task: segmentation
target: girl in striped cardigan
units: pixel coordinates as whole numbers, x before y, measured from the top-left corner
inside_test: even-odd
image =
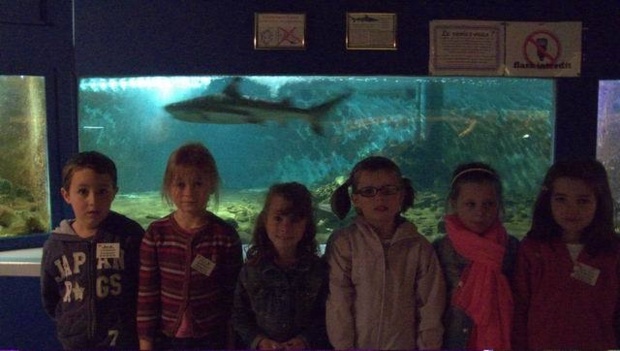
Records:
[[[231,338],[229,325],[236,279],[242,264],[242,250],[239,236],[233,227],[206,209],[209,198],[215,194],[217,199],[220,181],[215,161],[209,151],[200,143],[183,145],[170,156],[164,176],[162,191],[163,197],[176,207],[175,211],[167,216],[152,223],[148,228],[141,246],[137,321],[141,350],[162,349],[224,349],[230,347]]]

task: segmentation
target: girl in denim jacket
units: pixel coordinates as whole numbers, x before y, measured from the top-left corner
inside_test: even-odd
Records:
[[[323,349],[328,347],[325,329],[326,267],[317,254],[317,244],[315,240],[316,229],[313,212],[311,194],[304,185],[293,182],[273,185],[268,192],[263,209],[257,219],[251,244],[247,254],[247,261],[240,273],[234,297],[233,327],[247,347],[254,349],[286,350],[299,349]]]

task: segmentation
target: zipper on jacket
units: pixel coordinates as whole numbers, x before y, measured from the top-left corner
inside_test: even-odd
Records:
[[[383,250],[384,262],[381,292],[381,296],[379,318],[379,330],[378,335],[377,346],[382,345],[383,339],[383,321],[385,309],[386,282],[387,272],[389,271],[388,256],[389,245],[384,245],[382,241],[381,244]]]
[[[96,305],[97,293],[96,289],[97,271],[96,267],[97,263],[96,257],[96,243],[93,241],[89,241],[87,244],[90,257],[90,263],[88,266],[89,271],[88,278],[90,287],[89,300],[88,304],[89,306],[89,317],[90,321],[88,335],[89,339],[93,339],[95,335],[95,331],[97,326]]]
[[[388,241],[383,241],[381,242],[382,244],[384,259],[385,270],[387,273],[390,269],[390,267],[388,257],[390,255],[388,255],[391,245],[391,239],[388,243]]]

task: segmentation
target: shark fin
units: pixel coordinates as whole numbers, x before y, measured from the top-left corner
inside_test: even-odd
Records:
[[[242,96],[239,92],[239,85],[241,81],[241,77],[234,77],[232,81],[227,85],[223,92],[223,94],[229,97],[234,98],[239,98]]]
[[[324,129],[322,123],[316,119],[311,122],[311,128],[315,134],[322,136],[324,136]]]
[[[264,121],[259,118],[253,117],[255,116],[247,115],[245,119],[246,123],[262,125],[264,124]]]
[[[314,107],[309,111],[309,119],[308,121],[311,125],[312,130],[317,134],[323,136],[324,134],[324,129],[322,124],[323,120],[328,112],[336,105],[340,103],[351,95],[351,92],[348,92],[334,99]]]
[[[286,98],[280,102],[281,105],[285,107],[289,107],[293,106],[291,102],[291,99],[287,97],[288,98]]]

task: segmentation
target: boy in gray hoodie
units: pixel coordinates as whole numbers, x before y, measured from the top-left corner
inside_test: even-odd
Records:
[[[57,337],[65,349],[85,349],[102,348],[137,349],[136,313],[137,285],[139,266],[139,248],[144,231],[138,223],[109,209],[117,192],[117,171],[114,162],[106,156],[98,152],[81,152],[69,160],[63,169],[63,185],[61,193],[65,201],[72,206],[75,218],[63,220],[51,234],[44,245],[41,269],[41,284],[43,305],[46,311],[56,321]]]

